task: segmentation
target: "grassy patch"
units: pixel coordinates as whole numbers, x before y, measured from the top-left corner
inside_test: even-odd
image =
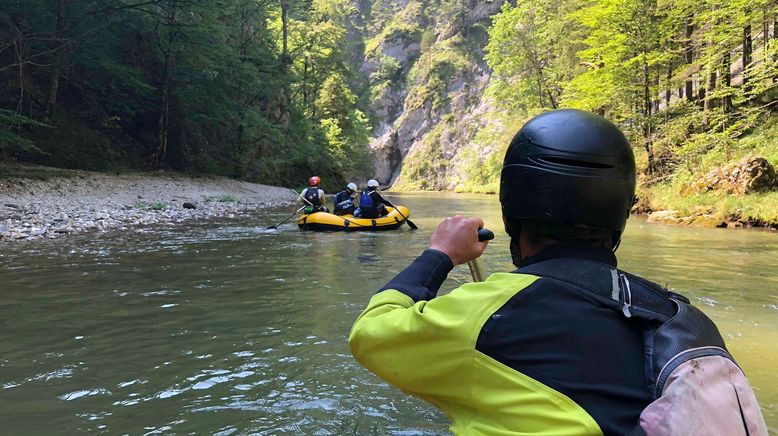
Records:
[[[773,225],[778,224],[778,192],[770,192],[738,196],[715,191],[700,193],[681,197],[677,183],[670,182],[643,189],[642,195],[647,195],[651,210],[677,210],[682,216],[690,216],[704,213],[713,215],[716,219],[727,220],[736,220]]]
[[[234,203],[238,201],[236,197],[230,194],[219,196],[206,196],[203,201],[206,203],[218,202],[223,203]]]
[[[70,170],[41,166],[25,166],[13,163],[0,163],[0,178],[11,179],[22,179],[45,180],[56,178],[76,178],[78,174]]]
[[[713,191],[689,194],[684,188],[714,169],[739,160],[747,155],[752,154],[765,158],[778,167],[778,128],[778,116],[774,115],[767,119],[749,134],[734,141],[727,147],[716,147],[704,154],[696,166],[679,166],[667,181],[648,187],[641,187],[639,195],[647,200],[649,207],[654,210],[677,210],[680,214],[688,216],[703,213],[712,214],[716,219],[729,220],[737,220],[774,226],[778,224],[778,191],[741,195],[727,194],[723,192]],[[639,162],[645,157],[638,153]]]
[[[169,206],[167,203],[160,201],[156,202],[138,202],[133,205],[134,209],[145,210],[149,210],[162,211],[166,210]]]

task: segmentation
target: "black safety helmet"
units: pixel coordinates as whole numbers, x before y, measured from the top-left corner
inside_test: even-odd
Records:
[[[628,140],[615,124],[593,113],[570,108],[543,113],[527,122],[514,137],[505,155],[500,184],[500,199],[506,230],[513,238],[512,223],[524,221],[546,222],[550,224],[577,225],[614,232],[613,244],[617,245],[635,199],[636,169],[633,152]]]

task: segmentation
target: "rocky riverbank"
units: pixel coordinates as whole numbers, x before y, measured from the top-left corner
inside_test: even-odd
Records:
[[[0,241],[10,241],[49,238],[86,231],[121,229],[158,224],[180,222],[185,220],[227,216],[250,212],[261,208],[291,204],[295,199],[294,194],[287,189],[224,178],[195,178],[168,173],[113,175],[81,171],[59,171],[56,176],[42,180],[21,177],[0,178]]]

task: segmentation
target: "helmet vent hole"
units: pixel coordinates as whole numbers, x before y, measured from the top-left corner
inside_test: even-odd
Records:
[[[569,159],[559,157],[549,156],[542,157],[538,157],[537,160],[547,163],[566,166],[580,167],[585,168],[608,169],[614,168],[614,166],[608,164]]]

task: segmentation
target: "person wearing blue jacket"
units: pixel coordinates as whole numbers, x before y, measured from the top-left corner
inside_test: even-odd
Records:
[[[337,215],[342,215],[353,214],[356,208],[354,197],[357,189],[356,183],[348,183],[344,190],[337,193],[333,199],[334,207],[333,212]]]

